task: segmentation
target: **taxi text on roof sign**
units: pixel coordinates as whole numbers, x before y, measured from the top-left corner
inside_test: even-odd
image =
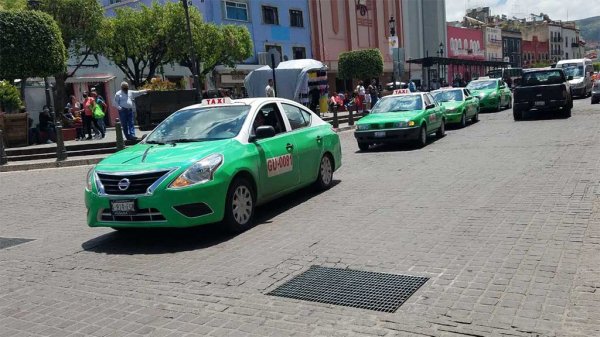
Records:
[[[411,93],[409,89],[395,89],[393,92],[394,95],[399,94],[409,94]]]
[[[230,97],[225,97],[221,98],[211,98],[202,100],[201,105],[209,105],[224,104],[228,104],[233,103],[233,102]]]

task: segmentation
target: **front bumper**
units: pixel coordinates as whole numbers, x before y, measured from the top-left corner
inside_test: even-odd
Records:
[[[574,96],[581,97],[586,96],[587,92],[586,87],[584,86],[582,87],[571,87],[571,92],[572,96]]]
[[[87,222],[90,227],[141,228],[176,227],[188,227],[218,222],[222,220],[224,215],[225,200],[228,187],[227,182],[214,180],[201,185],[173,190],[161,186],[150,195],[138,195],[134,196],[122,195],[99,195],[94,187],[93,191],[85,191],[85,202],[87,209]],[[113,216],[110,212],[110,200],[122,200],[125,199],[136,199],[138,213],[133,216]]]
[[[459,111],[451,113],[446,112],[445,117],[446,115],[446,123],[451,124],[460,123],[463,115],[462,111]]]
[[[528,111],[532,110],[543,111],[555,111],[561,108],[568,108],[569,104],[568,100],[549,100],[544,102],[546,103],[542,106],[536,106],[534,102],[514,102],[514,109],[521,111]]]
[[[389,129],[379,130],[375,130],[355,131],[354,135],[358,142],[365,143],[376,143],[387,142],[391,143],[409,141],[418,139],[420,130],[420,127],[410,127],[408,128]]]

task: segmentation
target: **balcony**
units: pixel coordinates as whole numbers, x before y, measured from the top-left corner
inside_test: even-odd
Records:
[[[571,44],[571,47],[574,48],[578,48],[579,47],[579,43],[577,42],[575,42]]]

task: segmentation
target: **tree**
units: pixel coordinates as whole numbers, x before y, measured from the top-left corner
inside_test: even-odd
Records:
[[[0,10],[25,10],[27,6],[27,4],[26,0],[0,0]]]
[[[55,104],[61,107],[65,105],[66,95],[65,83],[68,78],[74,75],[77,70],[86,65],[89,60],[98,50],[100,45],[99,33],[103,19],[104,10],[97,0],[39,0],[40,2],[38,9],[51,15],[57,23],[60,29],[65,50],[69,59],[71,70],[65,69],[54,74],[57,92]]]
[[[341,53],[339,57],[338,68],[338,76],[343,79],[365,79],[380,76],[383,72],[383,58],[379,49],[367,49],[363,50],[352,51]]]
[[[182,6],[175,2],[166,2],[163,6],[155,2],[150,7],[143,5],[138,9],[127,7],[117,9],[114,17],[105,20],[102,29],[102,40],[110,41],[102,45],[101,51],[109,59],[114,62],[117,67],[124,72],[128,79],[137,87],[141,86],[144,82],[149,82],[155,75],[157,69],[162,65],[172,62],[179,53],[187,45],[181,37],[185,31],[185,18]]]
[[[21,100],[19,96],[19,92],[17,88],[9,83],[8,81],[0,81],[0,111],[11,112],[15,111],[21,107]]]
[[[66,70],[66,52],[58,26],[51,16],[45,13],[29,11],[0,11],[0,79],[25,79],[29,77],[46,77]]]

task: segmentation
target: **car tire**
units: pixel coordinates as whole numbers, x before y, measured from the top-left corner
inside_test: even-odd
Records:
[[[508,104],[507,108],[510,109],[512,108],[512,98],[510,98]]]
[[[439,138],[443,138],[446,135],[445,124],[446,123],[445,120],[442,120],[442,122],[436,133],[436,136],[439,140]]]
[[[466,115],[464,112],[461,117],[460,123],[460,127],[462,128],[466,127],[467,122],[466,121]]]
[[[416,141],[416,146],[420,148],[421,148],[427,145],[427,135],[426,126],[424,125],[422,125],[419,132],[419,135]]]
[[[317,180],[315,186],[316,184],[317,189],[322,191],[331,188],[333,181],[334,165],[332,157],[328,154],[324,154],[321,159],[319,169]]]
[[[226,230],[231,233],[240,233],[252,227],[255,207],[256,194],[252,183],[247,178],[239,177],[233,180],[227,192],[223,224]]]
[[[570,108],[566,108],[563,112],[563,117],[566,118],[570,118],[572,115],[572,109]]]
[[[524,113],[517,109],[513,108],[513,115],[514,121],[520,121],[524,119]]]
[[[365,142],[358,142],[358,146],[360,151],[365,152],[369,150],[369,148],[370,144]]]
[[[479,120],[479,116],[478,118],[479,112],[478,110],[473,117],[472,116],[472,120],[471,118],[472,123],[477,123]]]

